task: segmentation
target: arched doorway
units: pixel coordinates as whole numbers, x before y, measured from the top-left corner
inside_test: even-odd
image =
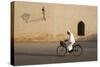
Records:
[[[79,36],[84,36],[85,34],[85,25],[83,21],[80,21],[78,24],[78,33],[77,31],[78,35]]]

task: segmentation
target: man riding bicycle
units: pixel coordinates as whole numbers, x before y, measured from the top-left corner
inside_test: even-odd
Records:
[[[76,45],[75,43],[75,39],[72,33],[68,30],[67,33],[68,37],[69,38],[63,41],[60,41],[60,44],[57,48],[57,55],[60,56],[65,56],[67,52],[67,55],[71,53],[72,54],[75,56],[80,56],[82,54],[83,50],[84,49],[80,46],[81,45],[77,43]]]
[[[66,47],[67,45],[67,48],[68,52],[72,52],[74,43],[75,43],[75,39],[73,35],[70,31],[70,30],[67,31],[68,39],[64,40],[65,46]],[[62,44],[61,41],[60,44]]]

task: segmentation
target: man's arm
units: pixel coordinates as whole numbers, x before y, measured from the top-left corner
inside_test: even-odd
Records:
[[[69,40],[67,39],[64,40],[65,42]]]

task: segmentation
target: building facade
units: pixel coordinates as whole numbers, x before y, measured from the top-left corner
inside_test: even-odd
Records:
[[[89,36],[96,36],[97,34],[97,7],[95,6],[79,5],[60,4],[48,3],[39,3],[23,2],[14,2],[14,35],[15,41],[56,41],[63,40],[67,38],[67,30],[70,30],[74,35],[76,39],[80,38],[85,37],[85,38]]]

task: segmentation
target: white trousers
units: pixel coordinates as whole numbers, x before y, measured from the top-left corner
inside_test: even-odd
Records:
[[[73,43],[67,41],[66,43],[65,41],[68,51],[71,51],[73,48]]]

